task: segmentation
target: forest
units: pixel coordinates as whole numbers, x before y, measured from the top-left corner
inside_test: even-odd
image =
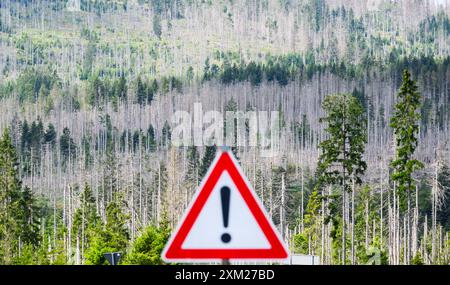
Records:
[[[122,252],[121,264],[151,265],[164,264],[161,252],[221,146],[172,146],[173,116],[178,110],[193,112],[195,103],[201,103],[204,111],[278,111],[281,115],[279,153],[265,158],[260,147],[234,145],[232,149],[246,175],[292,254],[318,255],[321,264],[419,265],[450,264],[450,1],[427,0],[116,0],[0,0],[0,264],[37,264],[106,265],[105,252]]]

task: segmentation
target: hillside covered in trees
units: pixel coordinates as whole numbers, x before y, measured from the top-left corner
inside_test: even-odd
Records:
[[[450,264],[450,2],[433,0],[111,0],[0,0],[0,249],[0,264],[107,264],[102,253],[116,251],[123,252],[122,264],[163,264],[159,254],[217,152],[216,146],[172,146],[171,139],[174,124],[171,117],[179,110],[194,112],[194,103],[201,103],[204,111],[277,111],[281,114],[279,154],[265,158],[260,147],[236,146],[231,147],[247,176],[292,253],[319,255],[322,264]]]

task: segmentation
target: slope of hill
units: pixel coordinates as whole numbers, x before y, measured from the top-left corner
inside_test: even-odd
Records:
[[[353,242],[353,263],[367,263],[370,246],[380,248],[389,264],[412,263],[413,256],[403,256],[402,245],[407,239],[404,213],[400,206],[390,164],[396,153],[393,131],[390,126],[404,69],[410,70],[421,94],[419,144],[413,156],[424,162],[425,168],[414,173],[417,189],[410,245],[418,263],[448,263],[450,201],[445,197],[449,194],[450,134],[450,3],[446,1],[249,0],[245,1],[165,0],[110,1],[96,0],[1,0],[0,8],[0,128],[8,128],[18,156],[19,168],[17,175],[36,197],[39,205],[38,215],[28,223],[38,227],[38,236],[28,244],[14,243],[10,252],[0,252],[0,263],[103,263],[103,258],[95,255],[107,248],[131,253],[130,249],[144,228],[151,226],[162,235],[167,235],[165,226],[173,228],[188,203],[214,151],[207,147],[174,147],[170,142],[176,112],[182,110],[194,114],[195,103],[201,103],[204,111],[278,111],[282,116],[280,153],[265,158],[260,147],[239,146],[232,148],[275,223],[293,251],[320,255],[323,263],[340,263],[341,213],[332,213],[333,207],[342,207],[341,200],[335,198],[328,209],[313,211],[316,200],[310,199],[318,180],[316,170],[322,142],[330,136],[320,118],[327,116],[321,105],[329,94],[352,93],[362,105],[367,123],[364,158],[368,166],[361,185],[356,188],[356,202],[345,201],[356,209],[347,213],[349,244]],[[28,260],[12,249],[26,247],[40,250]],[[112,230],[123,234],[109,244],[106,240]],[[79,216],[88,208],[92,210],[92,221]],[[120,229],[107,228],[112,219],[123,225]],[[81,220],[90,225],[97,219],[101,226],[87,229]],[[8,243],[0,229],[0,241]]]

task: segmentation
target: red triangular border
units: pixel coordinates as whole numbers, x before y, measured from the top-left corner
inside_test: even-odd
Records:
[[[174,234],[163,253],[163,258],[168,261],[175,260],[183,260],[208,259],[212,260],[221,259],[287,259],[288,253],[276,232],[273,226],[262,209],[241,173],[232,158],[230,152],[224,151],[219,154],[220,156],[212,167],[201,189],[178,229]],[[210,195],[221,175],[224,171],[228,171],[231,178],[240,192],[249,209],[265,235],[272,248],[267,249],[182,249],[182,245]]]

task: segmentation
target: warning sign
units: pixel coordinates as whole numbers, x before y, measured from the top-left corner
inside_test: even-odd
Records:
[[[276,260],[288,258],[288,252],[275,228],[232,154],[227,151],[219,153],[214,161],[196,193],[191,204],[165,248],[162,255],[163,259],[167,261],[192,262],[229,259],[238,260]]]

